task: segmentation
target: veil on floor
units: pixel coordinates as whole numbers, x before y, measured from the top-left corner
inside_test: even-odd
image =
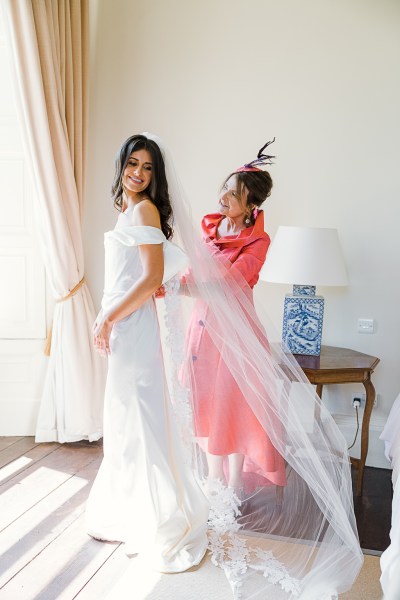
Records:
[[[168,283],[165,297],[166,357],[175,412],[185,444],[188,459],[210,501],[209,546],[213,563],[224,569],[236,599],[265,598],[332,600],[350,588],[362,565],[363,559],[359,544],[353,508],[350,462],[344,437],[292,355],[285,353],[280,344],[269,342],[277,337],[266,314],[256,313],[252,300],[252,291],[238,270],[229,262],[212,255],[192,222],[190,207],[175,171],[170,152],[157,136],[143,133],[158,144],[164,155],[168,184],[174,212],[174,240],[188,254],[190,267],[184,278],[175,278]],[[227,411],[238,409],[231,403],[232,391],[245,400],[244,415],[232,436],[243,450],[244,459],[240,465],[243,485],[237,488],[226,485],[232,467],[227,449],[224,468],[227,480],[208,478],[207,451],[218,455],[218,440],[202,434],[208,410],[203,411],[201,395],[218,393],[222,403],[220,413],[221,424]],[[197,319],[209,341],[210,353],[200,361],[194,355],[190,332],[192,319]],[[218,366],[220,370],[216,379],[218,390],[207,390],[207,374]]]

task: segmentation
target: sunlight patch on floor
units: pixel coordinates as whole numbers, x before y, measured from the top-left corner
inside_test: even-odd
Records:
[[[25,467],[31,463],[33,459],[23,456],[19,458],[6,465],[0,469],[0,482],[5,480],[7,478]]]
[[[131,564],[119,581],[107,595],[105,600],[121,600],[135,597],[135,600],[145,600],[160,580],[163,574],[153,570],[137,557],[131,559]]]

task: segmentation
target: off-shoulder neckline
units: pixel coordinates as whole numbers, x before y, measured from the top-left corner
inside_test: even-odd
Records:
[[[160,228],[148,225],[129,225],[125,226],[119,227],[105,232],[105,235],[110,234],[127,231],[128,230],[137,229],[142,230],[144,229],[149,230],[154,230],[154,231],[159,233],[166,241],[168,241],[165,236],[165,235]]]
[[[128,229],[137,228],[146,228],[153,229],[160,232],[163,236],[164,235],[161,229],[157,227],[148,225],[126,225],[128,226],[119,227],[118,230]]]

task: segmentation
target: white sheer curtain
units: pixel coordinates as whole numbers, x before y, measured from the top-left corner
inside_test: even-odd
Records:
[[[393,469],[392,478],[393,487],[392,514],[390,537],[391,543],[381,556],[380,562],[382,574],[380,580],[384,593],[384,600],[398,600],[400,597],[400,393],[396,399],[392,407],[380,439],[384,440],[385,446],[385,455],[390,462]]]
[[[36,213],[47,274],[56,302],[54,311],[52,340],[47,374],[36,431],[36,440],[40,442],[49,441],[70,442],[84,439],[95,440],[102,436],[102,411],[104,380],[104,364],[93,350],[91,340],[91,329],[94,316],[93,304],[84,277],[84,263],[81,226],[83,208],[87,110],[88,33],[88,0],[1,0],[10,43],[11,60],[16,83],[16,97],[19,108],[23,139],[31,169],[37,200]]]

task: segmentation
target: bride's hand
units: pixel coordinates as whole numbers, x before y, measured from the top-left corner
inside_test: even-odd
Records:
[[[93,327],[94,341],[94,345],[97,351],[103,356],[110,354],[110,350],[109,341],[113,325],[114,324],[106,320],[101,320],[98,324],[97,319]]]
[[[101,308],[94,322],[92,328],[92,332],[94,336],[95,331],[100,323],[103,319],[103,311]]]

